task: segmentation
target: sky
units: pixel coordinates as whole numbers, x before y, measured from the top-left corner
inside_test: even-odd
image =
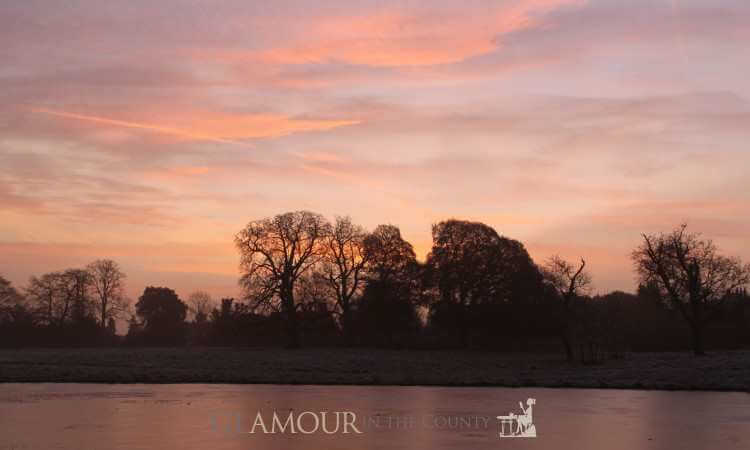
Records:
[[[447,218],[483,221],[505,236],[522,241],[538,264],[556,253],[572,260],[587,259],[596,292],[635,289],[636,281],[629,255],[644,233],[668,231],[682,223],[714,240],[723,252],[750,260],[750,170],[750,3],[745,0],[460,0],[339,0],[254,2],[245,0],[133,0],[126,2],[25,0],[0,2],[0,274],[23,288],[31,275],[83,265],[98,258],[114,258],[127,274],[128,294],[135,299],[146,285],[171,286],[183,297],[200,288],[217,297],[238,295],[238,257],[232,238],[247,222],[291,210],[309,209],[329,217],[347,215],[370,230],[382,222],[398,225],[423,259],[431,245],[430,225]]]

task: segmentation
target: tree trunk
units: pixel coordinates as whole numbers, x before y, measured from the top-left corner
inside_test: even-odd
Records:
[[[562,342],[566,353],[566,357],[569,362],[574,362],[575,358],[574,354],[573,341],[571,334],[571,322],[570,313],[567,305],[565,305],[564,315],[562,327],[561,331],[560,336]]]
[[[294,301],[293,290],[291,287],[282,288],[282,306],[286,324],[288,339],[288,348],[296,349],[301,347],[299,329],[297,317],[297,313]]]
[[[106,301],[102,301],[101,314],[101,328],[105,330],[107,326],[106,321],[106,317],[107,303]]]
[[[574,362],[575,360],[573,342],[571,330],[572,317],[571,304],[571,295],[569,294],[564,297],[563,309],[561,337],[568,362]]]
[[[353,345],[353,337],[351,310],[348,305],[342,308],[341,323],[344,340],[345,345]]]

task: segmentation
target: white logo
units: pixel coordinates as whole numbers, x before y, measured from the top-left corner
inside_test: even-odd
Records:
[[[497,416],[499,429],[499,437],[536,437],[536,430],[533,421],[533,406],[537,401],[533,398],[528,398],[526,408],[524,408],[523,403],[519,401],[519,405],[524,414],[516,414],[512,412],[505,416]]]

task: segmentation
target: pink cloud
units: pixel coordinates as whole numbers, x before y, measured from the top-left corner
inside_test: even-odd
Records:
[[[524,0],[519,2],[490,6],[478,16],[475,11],[457,9],[424,11],[405,8],[391,7],[359,14],[307,18],[288,21],[288,27],[304,27],[305,33],[259,50],[200,50],[195,53],[197,57],[239,63],[255,63],[277,65],[315,64],[332,62],[379,67],[416,67],[455,63],[492,52],[502,46],[502,36],[541,25],[540,16],[559,7],[582,4],[583,0]]]
[[[170,126],[155,122],[122,120],[106,117],[53,110],[45,108],[32,108],[31,111],[66,119],[88,122],[99,126],[128,128],[172,136],[179,139],[215,142],[229,144],[242,144],[241,140],[278,137],[300,132],[319,131],[360,123],[354,120],[322,120],[294,118],[278,114],[250,114],[238,115],[222,113],[208,113],[197,111],[192,111],[185,113],[161,113],[162,117],[169,117]]]

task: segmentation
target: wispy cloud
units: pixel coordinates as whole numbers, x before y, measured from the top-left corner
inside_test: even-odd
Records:
[[[187,140],[208,141],[227,144],[235,144],[246,145],[243,139],[271,138],[302,132],[327,130],[343,126],[353,125],[360,122],[354,120],[330,120],[300,119],[274,114],[231,115],[218,113],[214,114],[196,113],[178,116],[177,121],[186,124],[186,128],[180,127],[165,126],[153,123],[120,120],[112,118],[39,108],[31,108],[32,112],[44,114],[62,118],[89,122],[106,126],[129,128],[168,135]]]
[[[213,136],[197,132],[152,124],[120,120],[108,118],[62,111],[57,111],[44,108],[30,108],[33,112],[45,114],[68,119],[80,120],[109,126],[130,128],[174,136],[184,139],[197,140],[204,140],[230,144],[239,144],[240,142],[227,139],[217,136]]]

